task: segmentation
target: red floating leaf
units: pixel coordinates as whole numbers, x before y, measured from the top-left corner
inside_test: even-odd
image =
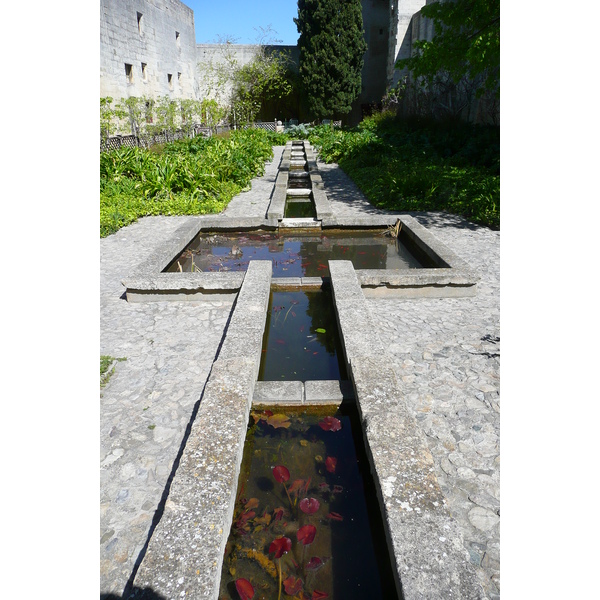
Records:
[[[286,467],[282,465],[278,465],[273,468],[273,475],[276,480],[280,483],[286,482],[290,479],[290,475],[289,471]]]
[[[325,464],[326,468],[327,471],[331,473],[335,473],[337,462],[337,458],[333,457],[327,457]]]
[[[282,339],[278,339],[276,340],[275,340],[277,344],[284,345],[285,345],[286,341]]]
[[[330,490],[330,488],[328,484],[326,483],[320,483],[318,487],[320,491],[325,492],[331,491]]]
[[[269,549],[269,553],[275,553],[275,558],[280,558],[284,554],[290,551],[292,546],[292,543],[290,539],[286,537],[281,537],[274,540],[270,545]]]
[[[289,576],[288,578],[283,581],[284,589],[286,594],[293,596],[301,590],[303,586],[303,581],[299,578],[294,578],[293,576]]]
[[[328,416],[318,423],[321,428],[326,431],[337,431],[341,429],[341,421],[334,417]]]
[[[299,506],[302,511],[307,514],[312,514],[316,512],[319,508],[320,504],[318,500],[314,498],[305,498],[299,502]]]
[[[343,491],[343,486],[338,485],[334,485],[333,489],[333,493],[339,493]]]
[[[284,513],[284,509],[281,507],[274,509],[274,520],[277,521],[282,519]]]
[[[248,580],[243,578],[240,578],[235,581],[235,586],[241,600],[250,600],[254,597],[255,591],[253,587]]]
[[[330,512],[327,516],[327,518],[334,520],[341,521],[343,521],[343,516],[336,512]]]
[[[322,591],[318,590],[315,589],[312,594],[311,600],[321,600],[329,597],[328,594]]]
[[[316,570],[322,566],[323,562],[320,558],[315,556],[311,558],[305,566],[306,570]]]
[[[305,545],[309,545],[313,542],[316,534],[316,526],[308,524],[300,528],[297,532],[297,539]]]

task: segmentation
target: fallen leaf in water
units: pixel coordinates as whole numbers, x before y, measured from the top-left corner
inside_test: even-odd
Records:
[[[286,428],[290,427],[291,423],[286,415],[280,414],[276,414],[271,416],[267,418],[267,423],[275,428],[279,428],[281,427]]]
[[[327,471],[331,473],[335,473],[337,462],[337,458],[333,457],[327,457],[325,464]]]
[[[289,576],[288,578],[283,581],[284,588],[286,594],[292,596],[298,593],[302,589],[303,585],[303,581],[299,578],[294,578],[293,576]]]
[[[303,488],[305,484],[305,481],[301,479],[296,479],[289,488],[288,491],[290,494],[296,492],[297,492]]]
[[[318,333],[326,333],[326,330],[323,328],[317,328],[315,331]]]
[[[244,508],[245,510],[249,510],[258,507],[260,501],[256,498],[251,498],[245,503]]]

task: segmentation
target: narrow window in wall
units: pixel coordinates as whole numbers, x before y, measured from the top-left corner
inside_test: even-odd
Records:
[[[143,31],[143,17],[142,13],[138,12],[137,13],[137,18],[138,30],[141,35]]]
[[[179,49],[180,45],[180,33],[177,31],[175,33],[176,45]]]
[[[125,63],[125,68],[126,78],[128,83],[133,83],[133,68],[131,64],[129,64]]]
[[[147,64],[145,63],[141,63],[142,79],[145,82],[147,82]]]
[[[169,89],[172,90],[173,90],[173,81],[172,74],[168,74],[167,76],[168,80]]]
[[[182,73],[180,72],[178,72],[177,76],[178,86],[181,87],[182,79]]]

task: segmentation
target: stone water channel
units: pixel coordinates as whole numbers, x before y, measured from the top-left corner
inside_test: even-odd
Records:
[[[403,393],[405,378],[388,358],[390,348],[382,342],[381,324],[371,316],[370,302],[437,301],[442,298],[466,301],[477,294],[478,275],[460,258],[411,215],[343,215],[331,208],[312,148],[306,142],[288,145],[283,151],[267,210],[261,218],[215,217],[185,220],[175,231],[123,280],[129,305],[181,303],[190,307],[233,303],[233,309],[199,402],[196,406],[162,502],[126,589],[141,598],[149,590],[163,598],[217,598],[224,546],[231,525],[238,473],[249,414],[253,404],[338,404],[353,397],[357,403],[399,589],[405,598],[493,598],[488,582],[464,543],[462,527],[453,516],[437,476],[440,472],[421,427]],[[245,272],[165,272],[167,268],[198,233],[240,230],[325,230],[329,228],[383,228],[393,225],[400,217],[403,234],[435,263],[427,269],[355,269],[350,260],[329,260],[327,277],[274,277],[271,260],[251,260]],[[327,284],[331,287],[350,381],[257,381],[269,294],[276,289],[318,289]],[[286,217],[289,196],[313,203],[314,217]],[[303,186],[289,188],[291,179],[301,179]]]

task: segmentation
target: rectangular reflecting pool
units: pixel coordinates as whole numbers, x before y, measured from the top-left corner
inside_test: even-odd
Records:
[[[351,599],[390,600],[399,598],[388,552],[383,523],[365,449],[356,407],[343,405],[339,409],[320,407],[300,410],[287,407],[254,407],[248,427],[231,530],[227,543],[223,562],[219,599],[259,598],[270,599],[281,598],[347,600]]]
[[[287,234],[263,231],[232,233],[199,233],[181,254],[168,265],[165,272],[192,271],[217,272],[221,271],[246,271],[250,260],[272,260],[274,277],[296,277],[329,276],[327,260],[350,260],[355,269],[408,269],[429,268],[437,266],[424,253],[420,252],[401,231],[398,239],[383,235],[383,230],[324,230],[317,233],[312,232]]]
[[[348,378],[331,292],[327,289],[316,291],[272,291],[271,295],[263,340],[263,348],[258,380],[267,381],[344,380]]]

